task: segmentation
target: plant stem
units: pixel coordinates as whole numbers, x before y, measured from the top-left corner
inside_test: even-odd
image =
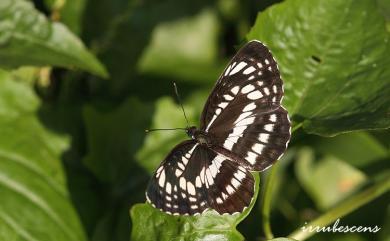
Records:
[[[315,226],[323,227],[348,214],[371,201],[390,190],[390,176],[387,176],[386,178],[363,191],[355,195],[336,206],[320,216],[304,226],[308,227],[317,227]],[[318,232],[312,232],[304,231],[301,227],[289,235],[288,237],[294,239],[302,241],[308,238],[317,233]]]
[[[263,230],[265,235],[267,239],[273,239],[274,236],[271,229],[270,221],[271,203],[272,193],[275,181],[274,182],[275,176],[275,174],[278,166],[278,162],[276,162],[273,166],[266,180],[265,190],[263,196],[263,200],[261,210],[262,214],[263,226]]]
[[[267,239],[272,239],[274,236],[272,232],[270,221],[271,204],[272,194],[274,186],[275,180],[275,175],[278,165],[279,161],[277,161],[271,168],[270,173],[267,179],[266,178],[265,190],[263,194],[263,198],[261,210],[262,217],[263,223],[263,230],[265,235]],[[303,123],[302,122],[294,126],[291,131],[291,134],[301,127],[302,127]]]
[[[301,122],[297,124],[292,128],[291,133],[293,133],[297,130],[303,126],[303,122]]]

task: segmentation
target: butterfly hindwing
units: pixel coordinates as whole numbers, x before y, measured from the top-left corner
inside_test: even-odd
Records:
[[[233,58],[222,74],[209,97],[204,108],[201,119],[201,129],[209,133],[214,137],[214,144],[218,145],[246,160],[242,165],[251,165],[251,170],[262,171],[276,161],[285,150],[290,137],[290,123],[287,112],[280,104],[283,94],[283,85],[276,62],[268,49],[258,41],[251,41],[240,50]]]
[[[174,148],[162,163],[150,181],[146,194],[148,202],[163,211],[171,214],[184,215],[192,215],[200,213],[209,208],[216,210],[219,214],[240,212],[250,204],[254,191],[254,183],[253,176],[245,168],[241,167],[236,163],[232,162],[225,157],[194,141],[185,141]]]

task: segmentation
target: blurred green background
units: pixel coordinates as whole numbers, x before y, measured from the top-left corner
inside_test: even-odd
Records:
[[[382,229],[377,233],[319,233],[308,240],[390,241],[389,171],[390,149],[390,0],[324,0],[255,1],[245,0],[192,1],[170,0],[0,0],[0,240],[57,241],[89,240],[94,241],[155,240],[244,240],[266,240],[263,230],[262,203],[268,171],[261,175],[258,199],[251,211],[240,216],[220,218],[214,216],[201,219],[173,218],[160,213],[144,203],[146,185],[151,175],[171,148],[186,137],[183,132],[157,132],[145,134],[146,128],[183,127],[185,123],[181,110],[174,97],[172,82],[177,82],[190,122],[197,125],[205,101],[218,77],[233,54],[248,40],[257,39],[267,44],[275,56],[285,84],[285,96],[283,104],[288,110],[293,121],[294,133],[287,152],[277,166],[273,181],[270,223],[275,237],[283,237],[362,191],[380,184],[384,188],[377,199],[370,195],[370,202],[341,219],[342,225],[378,226]],[[202,223],[203,231],[197,229],[197,222]]]

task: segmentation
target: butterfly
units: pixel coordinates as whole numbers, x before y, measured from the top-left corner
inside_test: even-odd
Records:
[[[242,47],[232,59],[219,78],[207,100],[201,115],[200,128],[190,127],[185,129],[190,139],[182,142],[175,147],[171,151],[162,162],[152,177],[147,188],[146,197],[148,203],[166,213],[176,215],[196,215],[212,208],[220,214],[232,214],[242,212],[250,203],[254,194],[254,179],[250,171],[262,171],[271,166],[286,150],[291,134],[291,126],[287,111],[281,106],[284,90],[277,64],[267,47],[258,41],[252,40]]]

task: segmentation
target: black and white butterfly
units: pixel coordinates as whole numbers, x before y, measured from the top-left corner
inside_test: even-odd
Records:
[[[178,215],[194,215],[199,214],[208,209],[214,209],[220,214],[231,214],[243,211],[251,202],[254,192],[254,179],[250,171],[262,171],[271,166],[285,151],[290,138],[290,122],[287,112],[281,105],[284,90],[277,64],[267,47],[258,41],[250,41],[235,55],[218,80],[205,105],[201,117],[200,128],[190,127],[185,130],[191,140],[184,141],[173,148],[154,174],[148,186],[146,194],[147,201],[155,207],[169,214]]]

